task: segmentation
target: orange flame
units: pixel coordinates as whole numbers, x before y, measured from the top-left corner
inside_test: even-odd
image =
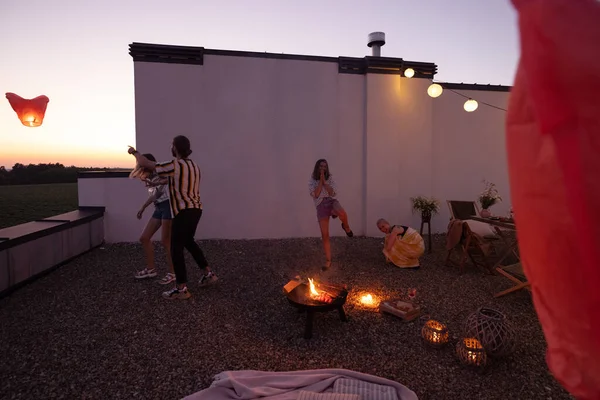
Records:
[[[311,296],[318,296],[319,294],[319,293],[316,289],[313,280],[310,278],[308,278],[309,284],[310,284],[310,288]]]

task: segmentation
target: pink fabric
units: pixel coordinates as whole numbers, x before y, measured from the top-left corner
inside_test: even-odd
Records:
[[[507,147],[513,206],[524,269],[532,288],[534,303],[548,344],[547,361],[552,372],[565,388],[579,399],[600,399],[600,178],[600,24],[600,3],[596,0],[512,0],[518,12],[522,54],[510,101],[507,119]]]
[[[334,382],[340,378],[356,379],[377,384],[391,386],[396,390],[399,400],[418,400],[416,394],[406,387],[396,382],[375,376],[344,369],[321,369],[319,370],[309,370],[277,372],[246,370],[238,371],[226,371],[217,375],[211,387],[198,392],[184,398],[184,400],[222,400],[239,399],[248,400],[252,399],[271,400],[297,400],[300,390],[322,393],[333,386]]]

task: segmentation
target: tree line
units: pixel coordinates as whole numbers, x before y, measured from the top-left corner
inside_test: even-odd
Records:
[[[19,163],[15,163],[10,171],[3,166],[0,166],[0,185],[17,185],[40,184],[67,183],[77,183],[78,171],[100,171],[117,170],[114,168],[102,168],[80,167],[71,166],[67,167],[60,163],[50,164],[32,164],[26,165]]]

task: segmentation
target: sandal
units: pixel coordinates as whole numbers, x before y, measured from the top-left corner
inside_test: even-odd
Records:
[[[156,270],[154,269],[149,269],[145,268],[142,270],[137,272],[135,276],[136,279],[142,279],[151,278],[157,276]]]
[[[169,272],[159,281],[158,282],[159,284],[164,285],[168,284],[175,281],[176,279],[175,275],[174,274]]]

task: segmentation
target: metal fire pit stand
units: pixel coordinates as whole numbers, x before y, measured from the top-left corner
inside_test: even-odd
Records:
[[[304,334],[304,339],[311,339],[312,337],[313,322],[315,313],[319,313],[328,312],[336,310],[338,311],[341,321],[347,322],[347,318],[343,307],[346,301],[348,293],[346,289],[338,289],[339,293],[333,300],[331,303],[323,303],[311,299],[309,294],[310,290],[308,285],[303,283],[299,285],[287,294],[288,301],[293,307],[297,308],[299,312],[306,312],[307,316]]]

